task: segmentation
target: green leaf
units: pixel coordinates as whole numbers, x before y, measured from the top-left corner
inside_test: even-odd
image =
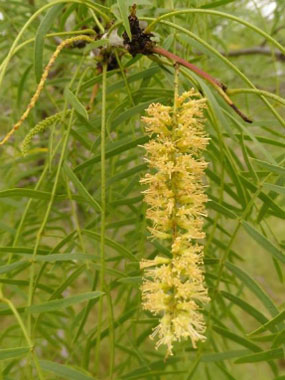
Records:
[[[251,350],[256,352],[261,351],[261,348],[249,340],[238,335],[226,329],[222,328],[218,326],[213,326],[213,329],[219,334]]]
[[[65,253],[56,253],[58,254],[53,254],[43,255],[37,254],[34,260],[37,262],[43,262],[52,263],[56,262],[75,261],[80,261],[78,262],[85,261],[94,261],[99,259],[99,257],[94,255],[88,254]],[[29,255],[28,258],[26,254],[22,254],[22,256],[26,256],[28,261],[31,257]]]
[[[29,73],[33,66],[33,64],[30,64],[24,72],[20,80],[19,81],[17,93],[17,106],[20,110],[20,108],[22,104],[22,98],[24,93],[25,87],[26,89],[26,84],[29,74]]]
[[[108,45],[109,41],[108,39],[101,39],[96,41],[95,41],[88,44],[85,48],[85,53],[86,53],[92,50],[105,45]]]
[[[131,82],[135,82],[145,78],[149,78],[154,76],[156,73],[160,71],[160,67],[156,66],[152,66],[151,68],[144,70],[141,71],[131,75],[127,77],[129,85]],[[80,90],[83,91],[97,83],[98,83],[103,80],[102,79],[102,75],[98,75],[93,78],[87,81],[81,86]],[[109,94],[122,88],[125,86],[125,81],[121,80],[107,87],[107,93]],[[114,73],[110,70],[109,75],[111,75]]]
[[[275,192],[275,193],[285,195],[285,187],[283,186],[281,186],[269,183],[264,183],[263,186],[263,188],[267,189],[267,190]]]
[[[36,199],[43,199],[47,200],[50,199],[51,195],[50,193],[31,189],[17,188],[13,189],[5,190],[0,191],[0,198],[20,197],[26,197]]]
[[[125,205],[132,205],[142,201],[144,196],[140,195],[139,196],[131,198],[127,198],[119,199],[110,203],[111,206],[115,207]]]
[[[217,1],[211,4],[206,4],[201,6],[202,9],[207,9],[216,8],[233,2],[237,0],[220,0],[218,1]]]
[[[31,348],[27,346],[28,347],[18,347],[7,349],[0,349],[0,360],[12,359],[13,358],[21,356],[26,353],[30,352]]]
[[[22,262],[18,261],[11,264],[5,265],[4,265],[0,267],[0,274],[7,273],[8,273],[17,269],[23,268],[29,264]]]
[[[32,249],[34,248],[19,247],[15,247],[7,246],[5,247],[0,247],[0,253],[5,253],[22,254],[32,254],[34,250]],[[49,250],[39,249],[38,248],[37,253],[42,254],[48,254],[49,252]]]
[[[241,358],[235,361],[236,364],[249,363],[259,362],[262,361],[268,361],[276,359],[284,359],[284,353],[282,349],[273,349],[271,350],[265,351],[258,353],[249,355]]]
[[[51,196],[51,193],[37,190],[20,188],[17,188],[13,189],[0,191],[0,198],[25,197],[33,199],[46,200],[50,200]],[[63,194],[61,195],[57,195],[55,196],[55,200],[60,201],[64,200],[69,199],[68,195],[67,194]],[[84,201],[85,201],[85,199],[77,195],[71,195],[71,198],[79,202]]]
[[[285,329],[283,329],[279,334],[278,333],[274,339],[272,346],[272,348],[276,348],[283,344],[284,344],[285,340]]]
[[[75,369],[69,366],[50,361],[46,360],[40,360],[39,362],[42,369],[46,371],[51,372],[56,375],[68,380],[95,380],[95,378],[81,371]]]
[[[141,276],[135,276],[133,277],[125,277],[118,280],[118,282],[123,283],[132,284],[137,287],[137,286],[141,284],[142,280]]]
[[[48,32],[54,21],[59,13],[63,8],[65,4],[59,4],[49,9],[47,13],[42,20],[38,29],[35,37],[34,54],[34,62],[35,74],[37,82],[39,83],[42,75],[43,69],[43,58],[44,40],[45,36]]]
[[[208,354],[205,354],[201,356],[201,362],[212,362],[228,360],[233,358],[240,357],[244,356],[249,354],[251,352],[248,350],[234,350],[232,351],[220,352]]]
[[[142,136],[137,138],[126,143],[118,144],[117,144],[113,147],[107,148],[106,153],[106,159],[112,157],[113,157],[121,153],[129,150],[145,143],[149,140],[148,136]],[[88,160],[77,166],[74,170],[75,172],[101,161],[101,156],[102,155],[98,154],[96,156]]]
[[[276,316],[272,319],[261,326],[257,329],[250,333],[249,336],[257,334],[265,331],[269,329],[269,330],[273,327],[277,325],[285,319],[285,310],[281,312]]]
[[[263,192],[261,191],[258,196],[258,198],[262,200],[264,203],[263,207],[264,206],[266,206],[266,208],[270,207],[276,214],[278,217],[283,218],[284,214],[284,211],[274,202],[272,198]],[[252,181],[247,180],[244,176],[240,175],[240,177],[242,181],[246,186],[248,189],[254,193],[255,193],[258,191],[258,187],[252,183]]]
[[[210,199],[208,203],[207,204],[207,208],[212,209],[222,214],[231,219],[236,219],[237,217],[233,212],[226,207],[219,203],[211,199]]]
[[[130,27],[129,18],[128,20],[129,13],[129,9],[128,4],[130,3],[126,0],[117,0],[117,3],[119,8],[123,23],[125,29],[128,36],[130,40],[132,40],[132,36]]]
[[[148,165],[146,164],[141,164],[125,171],[119,173],[110,178],[107,182],[107,185],[110,185],[122,179],[124,179],[134,175],[134,174],[138,173],[147,169]]]
[[[148,364],[141,363],[143,364],[139,367],[135,369],[128,372],[117,379],[118,380],[127,380],[142,379],[146,380],[150,376],[157,371],[161,370],[165,370],[165,365],[164,361],[161,359],[151,362],[146,363]],[[169,365],[174,364],[177,360],[177,358],[168,358],[168,363]],[[174,378],[174,376],[171,377]]]
[[[277,165],[274,165],[265,161],[264,161],[257,159],[251,158],[251,160],[257,164],[259,166],[279,175],[284,176],[285,174],[285,168]]]
[[[260,311],[256,309],[252,306],[240,298],[232,294],[225,291],[221,291],[220,293],[226,298],[233,303],[238,306],[250,315],[261,323],[265,323],[269,321],[268,320]]]
[[[79,113],[84,119],[88,120],[90,118],[86,109],[79,100],[76,95],[74,95],[72,91],[67,87],[66,87],[64,92],[65,98],[69,104],[73,107],[75,111]]]
[[[285,255],[274,245],[264,236],[254,228],[248,223],[242,220],[242,224],[245,229],[252,238],[262,247],[272,254],[275,258],[279,260],[283,263],[285,263]]]
[[[59,309],[68,307],[88,300],[95,299],[104,295],[104,293],[99,291],[92,291],[94,292],[89,292],[77,295],[50,301],[41,304],[35,305],[30,306],[29,309],[32,313],[37,313],[48,312]]]
[[[105,237],[105,244],[110,247],[117,251],[120,254],[125,257],[126,257],[132,261],[138,261],[136,257],[126,248],[120,244],[113,240],[109,238]],[[100,241],[101,236],[100,235],[100,234],[93,231],[85,230],[81,231],[86,234],[91,238],[96,239],[94,240]]]
[[[94,210],[101,212],[102,210],[101,206],[99,204],[89,192],[86,188],[74,173],[70,167],[66,164],[64,164],[64,170],[66,174],[73,183],[82,197],[83,198],[94,208]]]
[[[279,314],[279,311],[271,299],[257,283],[244,271],[240,268],[231,263],[227,262],[225,263],[226,267],[240,279],[245,286],[255,294],[267,309],[273,317]]]
[[[115,113],[119,115],[118,116],[114,118],[112,118],[112,114],[108,120],[108,125],[110,125],[110,130],[114,130],[121,124],[132,117],[137,114],[139,114],[145,110],[150,104],[154,102],[157,103],[161,102],[166,99],[164,98],[166,97],[163,97],[159,98],[153,98],[147,101],[148,102],[141,103],[135,106],[130,108],[123,112],[117,112]]]

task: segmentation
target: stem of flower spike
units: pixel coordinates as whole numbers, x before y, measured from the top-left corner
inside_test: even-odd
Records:
[[[102,70],[102,105],[101,128],[101,205],[102,209],[101,218],[100,243],[100,263],[101,267],[100,276],[100,291],[104,291],[105,285],[105,231],[106,209],[106,182],[105,153],[105,146],[106,124],[106,92],[107,70],[107,63],[104,63]],[[100,354],[100,348],[101,334],[103,314],[103,298],[100,296],[98,313],[97,334],[95,354],[95,370],[98,375],[98,369]]]

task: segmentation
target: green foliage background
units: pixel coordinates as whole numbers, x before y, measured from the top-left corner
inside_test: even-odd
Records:
[[[1,304],[0,359],[1,379],[148,379],[152,380],[175,379],[215,380],[220,379],[285,379],[284,278],[284,155],[284,107],[285,1],[209,0],[139,0],[138,17],[154,19],[175,9],[189,10],[172,16],[153,28],[160,45],[194,63],[228,85],[228,93],[236,103],[254,122],[247,125],[233,112],[212,87],[189,71],[182,69],[180,75],[180,91],[198,87],[208,99],[207,130],[211,138],[207,153],[208,209],[209,215],[205,222],[205,277],[212,301],[205,313],[208,340],[194,351],[189,340],[176,345],[174,356],[164,362],[164,349],[155,350],[148,336],[157,322],[155,318],[141,309],[139,260],[159,253],[169,254],[167,247],[148,239],[147,226],[139,181],[146,169],[141,146],[146,140],[140,118],[151,102],[171,103],[173,96],[173,67],[163,59],[153,61],[143,56],[132,57],[126,53],[121,59],[122,67],[104,75],[96,73],[96,62],[89,49],[66,48],[56,61],[39,101],[27,120],[0,152],[0,268]],[[93,29],[96,9],[111,18],[127,19],[128,3],[123,1],[64,1],[64,7],[47,15],[48,1],[0,0],[1,101],[0,106],[1,136],[5,134],[20,117],[34,92],[42,65],[48,61],[60,38],[66,38],[85,27]],[[68,108],[73,110],[31,140],[31,150],[23,157],[20,148],[22,140],[39,121]],[[88,118],[85,109],[95,83],[99,83],[99,91]],[[244,55],[241,49],[259,47],[265,54]],[[8,56],[12,44],[15,50]],[[102,220],[102,207],[106,216]]]

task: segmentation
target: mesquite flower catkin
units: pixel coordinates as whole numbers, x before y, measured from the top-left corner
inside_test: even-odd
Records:
[[[171,248],[172,258],[158,256],[151,260],[142,260],[140,266],[145,270],[142,288],[143,308],[160,317],[159,324],[155,328],[151,337],[158,336],[157,348],[163,344],[167,346],[167,355],[172,354],[173,343],[184,338],[190,338],[195,349],[198,340],[204,340],[205,325],[200,306],[210,301],[205,287],[202,267],[203,263],[203,246],[196,241],[204,238],[203,225],[203,217],[206,216],[205,205],[207,198],[204,192],[203,175],[207,165],[201,156],[201,152],[206,148],[208,141],[204,128],[203,110],[206,106],[206,100],[200,98],[198,93],[194,89],[175,97],[175,107],[166,106],[159,104],[151,104],[147,110],[148,117],[142,117],[146,127],[146,132],[152,137],[145,147],[147,153],[146,158],[152,173],[147,173],[141,182],[149,187],[144,193],[148,207],[146,217],[152,221],[152,225],[149,229],[153,238],[164,239]]]
[[[66,117],[65,118],[69,116],[71,112],[71,110],[67,110],[65,111],[59,112],[46,118],[38,123],[38,124],[29,131],[27,135],[26,135],[21,147],[22,154],[25,156],[29,151],[30,147],[33,137],[40,133],[44,132],[47,128],[51,127],[54,124],[59,121],[64,117]]]

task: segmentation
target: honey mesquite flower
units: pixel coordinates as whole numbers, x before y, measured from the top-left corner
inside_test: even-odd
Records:
[[[141,182],[149,187],[144,192],[145,200],[148,205],[147,218],[152,221],[152,225],[149,229],[153,238],[166,240],[171,245],[172,258],[167,258],[158,256],[151,260],[142,260],[140,267],[145,270],[142,288],[143,308],[161,317],[159,323],[150,337],[158,336],[157,348],[163,344],[167,346],[167,355],[172,354],[173,343],[184,338],[190,338],[195,349],[198,340],[204,340],[205,323],[200,310],[201,305],[208,302],[207,290],[204,285],[204,278],[202,269],[203,261],[203,246],[197,243],[197,239],[203,239],[205,235],[202,229],[207,197],[204,193],[203,176],[207,164],[201,157],[201,152],[206,148],[208,141],[204,128],[203,110],[206,106],[206,100],[199,98],[199,94],[193,89],[175,98],[175,107],[158,104],[151,104],[147,110],[148,117],[142,117],[146,127],[146,132],[152,137],[145,147],[147,153],[146,160],[152,173],[147,173]]]

